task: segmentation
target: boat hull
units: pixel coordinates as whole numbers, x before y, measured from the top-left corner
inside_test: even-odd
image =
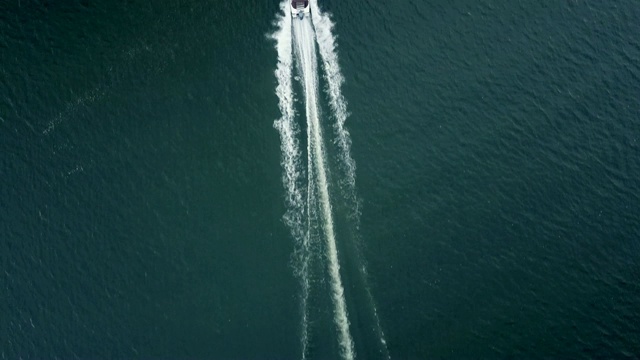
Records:
[[[290,4],[291,11],[292,17],[296,17],[300,19],[303,19],[306,15],[310,14],[310,11],[309,0],[292,0]]]

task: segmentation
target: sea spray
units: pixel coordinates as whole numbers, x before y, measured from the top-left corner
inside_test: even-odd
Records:
[[[339,66],[335,40],[333,29],[334,25],[329,16],[322,12],[315,1],[310,2],[311,10],[313,15],[312,19],[315,31],[324,72],[324,77],[327,83],[326,91],[329,96],[331,109],[335,118],[334,130],[336,137],[336,141],[340,149],[340,154],[339,159],[345,173],[345,178],[341,180],[343,186],[347,187],[346,191],[349,193],[349,197],[353,204],[354,218],[359,219],[359,208],[357,198],[355,191],[356,177],[356,164],[351,155],[351,140],[349,132],[344,126],[348,115],[346,99],[342,96],[341,89],[344,80]]]
[[[288,1],[281,2],[281,13],[277,18],[277,30],[271,36],[275,41],[278,58],[278,63],[275,73],[278,83],[276,89],[281,118],[274,122],[274,126],[280,134],[283,172],[283,184],[287,193],[286,200],[287,210],[284,216],[284,220],[290,230],[295,243],[293,260],[295,274],[301,283],[301,343],[303,360],[306,355],[308,343],[308,301],[310,288],[309,273],[309,229],[304,219],[306,207],[305,197],[301,185],[303,175],[299,145],[298,141],[299,129],[295,122],[294,100],[292,82],[292,70],[293,66],[291,20]]]
[[[294,260],[295,273],[301,283],[302,291],[301,298],[302,328],[301,332],[302,358],[306,359],[309,346],[309,300],[311,288],[310,271],[312,259],[319,259],[320,253],[318,225],[322,227],[326,242],[324,259],[328,262],[329,283],[334,310],[334,321],[338,331],[341,354],[345,359],[353,359],[355,354],[340,271],[329,188],[323,140],[319,116],[317,66],[315,41],[318,41],[331,109],[335,120],[334,129],[341,167],[344,174],[340,180],[340,189],[352,203],[350,216],[357,232],[360,216],[355,184],[355,163],[350,154],[351,140],[348,132],[344,126],[347,116],[346,102],[341,93],[342,78],[335,49],[335,40],[332,30],[333,25],[328,16],[322,13],[315,2],[311,1],[312,16],[316,34],[308,17],[301,21],[292,21],[289,12],[289,1],[283,0],[281,4],[281,13],[277,18],[277,30],[272,36],[276,41],[276,48],[278,55],[278,65],[275,73],[278,81],[276,92],[282,117],[273,123],[280,133],[282,154],[283,182],[287,195],[286,199],[287,211],[284,217],[295,241]],[[292,83],[293,61],[294,61],[292,43],[295,43],[296,65],[301,75],[304,92],[307,121],[307,142],[306,187],[302,185],[305,177],[298,139],[300,131],[295,121],[294,96]],[[366,282],[366,269],[363,264],[360,269],[376,323],[379,339],[383,346],[385,356],[389,358],[374,302]]]
[[[302,72],[306,106],[306,110],[309,139],[310,164],[314,168],[316,186],[320,200],[320,209],[322,214],[323,226],[326,239],[326,252],[334,310],[334,319],[339,335],[339,343],[342,355],[347,360],[352,360],[355,356],[352,338],[350,332],[344,290],[342,283],[331,208],[325,164],[325,157],[322,140],[322,136],[318,117],[317,62],[315,51],[314,32],[307,17],[303,20],[294,22],[294,39],[297,46],[296,50]]]
[[[344,81],[338,61],[335,38],[333,31],[334,25],[329,16],[321,11],[315,0],[311,0],[310,4],[312,15],[312,19],[324,71],[324,75],[327,85],[326,91],[329,95],[330,105],[335,119],[334,130],[339,150],[339,159],[345,176],[340,182],[342,191],[346,198],[351,204],[351,211],[350,216],[355,228],[354,235],[356,240],[355,249],[360,264],[359,269],[376,326],[376,331],[381,347],[382,354],[388,359],[390,358],[385,337],[379,318],[376,305],[368,283],[368,277],[364,258],[361,254],[359,229],[360,225],[360,204],[356,188],[356,164],[351,154],[351,140],[349,132],[345,127],[345,123],[348,116],[347,103],[342,94],[341,88]]]

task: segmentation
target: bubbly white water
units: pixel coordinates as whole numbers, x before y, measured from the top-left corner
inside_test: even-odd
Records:
[[[300,131],[295,122],[294,100],[292,81],[293,58],[292,53],[292,25],[288,2],[284,0],[281,4],[281,13],[277,18],[277,30],[271,37],[275,40],[278,57],[278,64],[275,72],[278,83],[276,90],[282,117],[274,122],[274,126],[279,132],[281,140],[282,164],[284,170],[283,182],[287,195],[286,199],[287,211],[284,217],[295,241],[294,264],[294,270],[301,284],[302,291],[301,298],[301,308],[302,316],[301,331],[302,359],[306,357],[308,342],[308,302],[310,287],[309,273],[310,239],[309,227],[304,219],[306,207],[309,203],[308,198],[305,204],[305,196],[300,184],[303,176],[303,171],[299,170],[302,166],[298,138]],[[314,195],[310,192],[308,196]]]
[[[315,50],[315,37],[310,21],[308,17],[300,21],[294,21],[294,40],[302,74],[305,98],[307,120],[309,149],[311,165],[314,171],[316,188],[318,192],[324,232],[326,237],[326,251],[334,311],[334,319],[339,335],[339,343],[342,355],[345,359],[350,360],[355,357],[352,338],[350,333],[347,309],[341,277],[333,220],[325,163],[325,155],[323,147],[322,136],[319,120],[317,98],[318,100],[317,62]]]
[[[324,75],[327,85],[326,91],[329,96],[331,109],[335,118],[334,130],[339,150],[339,159],[346,175],[341,184],[343,192],[351,203],[352,209],[351,216],[357,230],[359,230],[360,220],[360,205],[356,189],[356,164],[351,154],[351,136],[345,127],[345,123],[348,116],[347,103],[342,94],[341,88],[344,81],[338,61],[338,57],[333,29],[334,25],[329,16],[322,12],[315,0],[310,2],[312,20],[322,61]],[[359,266],[366,293],[368,298],[376,325],[376,330],[383,354],[386,358],[390,358],[386,344],[385,336],[381,326],[375,302],[368,284],[368,278],[363,258],[359,252],[358,246],[356,246],[361,267]]]
[[[326,91],[329,96],[331,109],[335,118],[334,130],[336,137],[336,141],[340,149],[339,158],[347,176],[343,179],[343,183],[347,188],[348,196],[355,206],[353,210],[355,214],[354,218],[359,218],[359,208],[355,191],[356,177],[356,164],[351,155],[351,140],[349,132],[344,125],[348,116],[347,105],[346,101],[342,95],[341,88],[344,81],[338,61],[335,39],[333,32],[334,25],[329,16],[323,13],[315,1],[311,1],[310,6],[312,15],[312,19],[317,39],[319,50],[323,65],[324,77],[327,83]]]
[[[311,288],[310,269],[312,259],[319,255],[316,243],[319,236],[315,224],[321,226],[325,239],[325,258],[327,262],[332,301],[334,309],[334,322],[338,331],[340,349],[342,357],[349,360],[355,358],[354,344],[352,339],[341,275],[327,174],[325,154],[318,102],[318,62],[316,56],[316,40],[320,52],[334,123],[335,141],[338,145],[340,163],[344,174],[340,181],[341,189],[352,204],[352,219],[358,229],[360,215],[355,184],[355,162],[350,154],[351,142],[350,136],[344,124],[348,115],[346,102],[341,93],[343,78],[339,67],[334,36],[332,32],[333,24],[328,16],[322,13],[314,0],[310,1],[312,16],[301,20],[290,18],[289,0],[282,0],[281,13],[277,18],[277,30],[272,36],[276,41],[278,60],[276,75],[278,82],[276,90],[282,115],[274,124],[281,136],[282,165],[284,169],[283,181],[287,194],[287,212],[284,218],[295,240],[294,263],[295,273],[301,284],[302,329],[301,333],[302,359],[306,358],[309,345],[309,314],[308,305]],[[294,60],[300,73],[304,94],[307,129],[306,189],[301,186],[304,175],[304,164],[301,160],[298,138],[300,131],[295,121],[294,94],[292,83]],[[366,268],[363,264],[360,268],[376,323],[378,335],[385,355],[389,358],[385,340],[380,325],[374,301],[366,281]]]

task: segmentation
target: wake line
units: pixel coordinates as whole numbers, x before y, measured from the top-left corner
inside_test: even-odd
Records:
[[[348,360],[352,360],[354,356],[353,342],[349,329],[349,324],[343,286],[340,274],[340,267],[337,251],[325,165],[325,158],[318,115],[317,96],[317,77],[314,35],[308,18],[301,21],[295,21],[294,30],[298,56],[302,73],[306,104],[306,111],[309,140],[310,159],[315,160],[311,164],[315,165],[314,170],[324,223],[327,247],[327,254],[329,273],[331,280],[332,297],[334,305],[334,320],[339,332],[339,343],[343,357]]]
[[[277,19],[277,31],[271,36],[276,42],[278,64],[275,72],[278,83],[276,91],[279,101],[279,107],[282,117],[274,122],[274,126],[279,132],[281,140],[282,164],[284,170],[283,183],[287,193],[287,210],[284,219],[290,230],[295,241],[294,253],[293,257],[295,273],[300,282],[302,290],[301,299],[301,310],[302,314],[301,331],[302,358],[305,359],[308,345],[308,301],[310,289],[309,273],[310,235],[304,221],[305,202],[303,192],[299,186],[302,176],[300,170],[300,151],[297,139],[299,132],[295,119],[292,79],[292,71],[293,67],[291,21],[287,1],[282,1],[281,6],[281,13]]]
[[[355,177],[356,165],[354,159],[350,156],[351,142],[349,132],[344,126],[348,114],[346,101],[341,93],[341,87],[344,81],[343,77],[340,70],[333,32],[333,24],[328,16],[323,14],[315,1],[311,1],[310,4],[313,15],[312,19],[323,64],[323,68],[328,85],[327,92],[330,98],[330,105],[336,119],[334,129],[341,152],[340,160],[346,169],[347,178],[347,182],[352,200],[356,201],[355,190]],[[354,211],[358,213],[357,207]]]
[[[317,64],[315,42],[318,42],[330,108],[335,121],[334,126],[335,142],[338,146],[340,167],[343,171],[340,181],[340,189],[351,204],[351,219],[355,224],[356,245],[360,241],[358,233],[360,219],[359,206],[355,183],[355,162],[350,154],[351,142],[350,135],[344,125],[348,115],[346,101],[340,92],[343,79],[339,66],[334,37],[332,33],[333,24],[328,16],[322,13],[314,0],[309,1],[312,12],[311,19],[291,21],[289,0],[283,0],[280,5],[281,12],[276,19],[277,31],[271,36],[276,42],[278,64],[275,72],[278,83],[276,90],[281,117],[274,122],[274,127],[280,132],[283,174],[282,180],[286,191],[287,210],[283,218],[290,230],[295,242],[293,257],[294,273],[302,287],[300,302],[302,316],[301,329],[302,358],[306,359],[311,337],[309,327],[309,301],[312,289],[311,272],[311,262],[320,254],[316,249],[320,234],[324,234],[326,242],[325,254],[328,264],[329,283],[334,310],[334,322],[338,331],[338,340],[342,357],[351,360],[355,357],[354,345],[351,335],[336,243],[331,201],[328,186],[325,151],[319,117]],[[298,139],[301,131],[295,121],[294,96],[292,81],[294,58],[301,74],[304,92],[307,122],[307,145],[306,180]],[[389,355],[373,298],[367,282],[366,268],[363,259],[356,246],[356,257],[366,293],[372,310],[379,342],[383,345],[381,351],[388,360]],[[292,54],[294,40],[296,56]],[[324,230],[319,233],[318,225]],[[308,182],[302,187],[303,180]]]
[[[341,155],[340,159],[346,174],[346,187],[347,197],[352,203],[352,218],[355,222],[356,231],[360,229],[360,205],[356,190],[356,165],[354,160],[351,156],[351,140],[349,132],[344,126],[348,114],[346,101],[342,95],[341,88],[344,81],[339,65],[333,29],[334,25],[330,18],[321,11],[316,2],[312,0],[310,4],[312,15],[312,20],[323,64],[324,77],[328,85],[327,89],[330,99],[330,105],[336,119],[334,129]],[[376,305],[368,283],[368,277],[366,271],[366,266],[362,262],[361,274],[368,300],[371,306],[376,327],[375,327],[385,358],[390,359],[385,337],[379,318]],[[356,245],[357,254],[360,261],[365,262]]]

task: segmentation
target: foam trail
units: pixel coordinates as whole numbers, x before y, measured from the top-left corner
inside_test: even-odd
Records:
[[[305,248],[304,269],[304,276],[306,280],[306,289],[303,289],[304,295],[308,299],[310,291],[310,278],[311,258],[312,254],[316,253],[315,246],[318,236],[315,226],[318,221],[316,208],[318,208],[316,191],[314,187],[315,169],[314,171],[311,146],[312,146],[311,142],[307,142],[307,189],[307,231],[306,236],[308,243]],[[305,360],[307,355],[308,347],[307,342],[303,346],[302,360]],[[307,126],[307,138],[311,138],[311,128]],[[311,335],[307,329],[305,335],[309,338]],[[308,316],[308,311],[306,308],[304,316]]]
[[[318,6],[316,0],[311,0],[310,4],[313,24],[323,65],[324,77],[327,83],[327,90],[330,100],[330,105],[336,120],[334,127],[338,145],[340,149],[340,160],[345,171],[346,178],[343,183],[346,187],[347,198],[352,202],[352,219],[355,223],[356,230],[359,229],[360,217],[359,202],[356,190],[356,164],[351,155],[351,140],[349,132],[344,126],[348,114],[346,101],[341,92],[341,87],[344,81],[339,65],[335,39],[332,29],[334,25],[329,16],[323,13]],[[371,306],[376,324],[376,330],[385,358],[390,358],[383,330],[379,318],[376,305],[368,284],[366,269],[363,258],[358,254],[362,262],[361,273],[368,299]]]
[[[274,122],[274,127],[280,132],[283,174],[283,184],[287,193],[286,203],[287,209],[284,219],[290,230],[295,241],[294,263],[295,273],[299,280],[302,288],[301,301],[301,310],[302,314],[301,333],[302,359],[306,357],[309,336],[308,331],[308,301],[310,289],[309,270],[309,234],[305,228],[304,216],[305,208],[304,194],[299,185],[303,174],[298,170],[301,166],[299,145],[297,139],[300,130],[294,121],[295,117],[292,78],[292,70],[293,66],[291,20],[288,1],[284,0],[281,4],[281,13],[277,18],[277,30],[270,36],[275,40],[278,57],[278,63],[275,73],[278,84],[275,90],[279,100],[279,107],[282,117]]]
[[[346,101],[342,95],[341,91],[341,87],[344,81],[338,62],[338,56],[336,50],[335,38],[332,31],[334,25],[328,15],[324,14],[319,8],[316,1],[311,1],[310,4],[312,15],[312,19],[323,64],[324,76],[327,82],[327,92],[330,98],[330,105],[336,120],[334,127],[341,153],[340,159],[346,171],[347,178],[345,180],[351,194],[351,200],[356,201],[355,190],[355,178],[356,164],[350,154],[351,144],[351,139],[348,131],[344,126],[348,114]],[[353,210],[358,214],[358,208]]]
[[[321,131],[318,117],[317,92],[317,74],[315,48],[313,30],[307,16],[304,20],[294,22],[294,30],[297,52],[304,81],[303,81],[306,103],[307,124],[310,144],[309,148],[313,161],[316,184],[320,199],[320,206],[326,238],[328,267],[334,307],[334,321],[337,327],[339,335],[339,343],[342,355],[346,360],[352,360],[355,356],[352,338],[350,332],[344,290],[340,274],[340,268],[333,225],[331,205],[329,195]]]

